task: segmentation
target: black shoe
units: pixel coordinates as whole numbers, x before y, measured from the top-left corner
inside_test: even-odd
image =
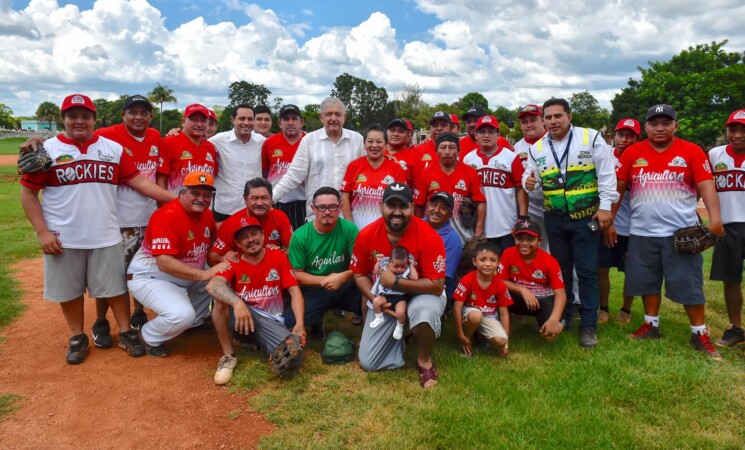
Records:
[[[92,327],[92,333],[94,345],[99,348],[109,348],[113,346],[113,341],[110,332],[110,325],[107,319],[97,319],[94,323]]]
[[[140,357],[144,355],[146,351],[137,331],[135,330],[130,330],[125,332],[119,333],[119,347],[126,350],[129,356],[136,357]]]
[[[140,330],[142,326],[148,322],[148,318],[146,314],[143,309],[136,309],[133,313],[130,322],[130,327],[136,330]]]
[[[89,346],[89,341],[86,334],[80,334],[70,337],[68,350],[66,356],[66,360],[68,364],[73,365],[80,364],[85,360]]]
[[[145,348],[147,355],[158,358],[163,358],[168,356],[169,352],[167,348],[162,344],[158,346],[151,346],[147,344],[143,339],[142,342]]]
[[[733,324],[729,324],[727,328],[724,332],[722,338],[717,340],[715,343],[718,346],[722,347],[726,347],[735,345],[739,343],[745,342],[745,332],[742,328],[738,327]]]

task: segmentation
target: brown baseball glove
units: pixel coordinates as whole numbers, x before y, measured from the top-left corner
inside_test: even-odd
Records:
[[[272,370],[275,374],[280,376],[289,370],[299,367],[302,361],[303,355],[303,351],[306,341],[305,337],[292,333],[284,341],[279,344],[269,357],[269,363]]]
[[[47,171],[51,167],[53,162],[51,158],[44,149],[42,144],[39,143],[36,151],[30,151],[25,153],[21,152],[17,162],[18,174],[21,175],[33,173],[41,171]]]
[[[684,254],[698,254],[715,245],[722,236],[718,236],[712,233],[709,228],[701,224],[682,228],[675,231],[674,236],[674,245],[677,252]]]

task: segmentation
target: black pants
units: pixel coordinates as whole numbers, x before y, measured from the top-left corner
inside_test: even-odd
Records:
[[[510,313],[519,315],[536,317],[537,322],[541,326],[549,319],[553,311],[554,301],[554,296],[537,297],[540,306],[536,311],[529,310],[522,296],[518,294],[512,294],[513,304],[508,308]]]

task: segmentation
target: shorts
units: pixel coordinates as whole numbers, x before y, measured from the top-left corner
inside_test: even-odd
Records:
[[[616,245],[612,248],[607,248],[602,238],[600,241],[598,255],[598,268],[607,269],[614,267],[620,272],[624,272],[625,268],[625,263],[627,256],[629,236],[618,235]]]
[[[501,323],[496,316],[487,315],[483,315],[480,324],[476,331],[487,340],[490,340],[496,338],[508,339],[507,333]],[[462,320],[465,322],[469,314],[475,311],[481,313],[480,309],[464,305],[462,309]]]
[[[394,308],[396,304],[402,301],[408,301],[409,296],[406,294],[386,294],[382,293],[384,294],[379,294],[379,296],[383,296],[385,297],[387,302],[391,304],[391,308]]]
[[[663,279],[665,283],[665,296],[674,302],[684,305],[702,305],[706,303],[703,291],[703,258],[701,254],[691,255],[677,253],[674,248],[674,240],[673,236],[663,237],[647,237],[631,235],[629,241],[626,272],[623,294],[630,296],[660,295]]]
[[[44,255],[44,299],[53,302],[66,302],[82,296],[87,289],[90,298],[110,298],[127,293],[126,274],[124,256],[121,243],[112,246],[95,249],[63,249],[63,253],[59,255]]]
[[[125,268],[127,270],[134,256],[141,246],[144,238],[147,227],[132,227],[120,228],[121,235],[123,240],[123,244],[125,259]]]
[[[745,257],[745,223],[738,222],[724,225],[725,235],[714,247],[710,276],[711,280],[721,281],[731,283],[742,283],[743,261]]]

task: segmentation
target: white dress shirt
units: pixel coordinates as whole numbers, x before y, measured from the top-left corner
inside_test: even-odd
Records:
[[[216,147],[217,159],[217,175],[214,182],[216,193],[214,210],[222,214],[231,215],[245,207],[245,203],[243,199],[243,190],[246,182],[250,179],[262,176],[262,145],[265,139],[262,135],[252,131],[249,141],[243,143],[237,136],[234,129],[219,133],[208,139]]]

